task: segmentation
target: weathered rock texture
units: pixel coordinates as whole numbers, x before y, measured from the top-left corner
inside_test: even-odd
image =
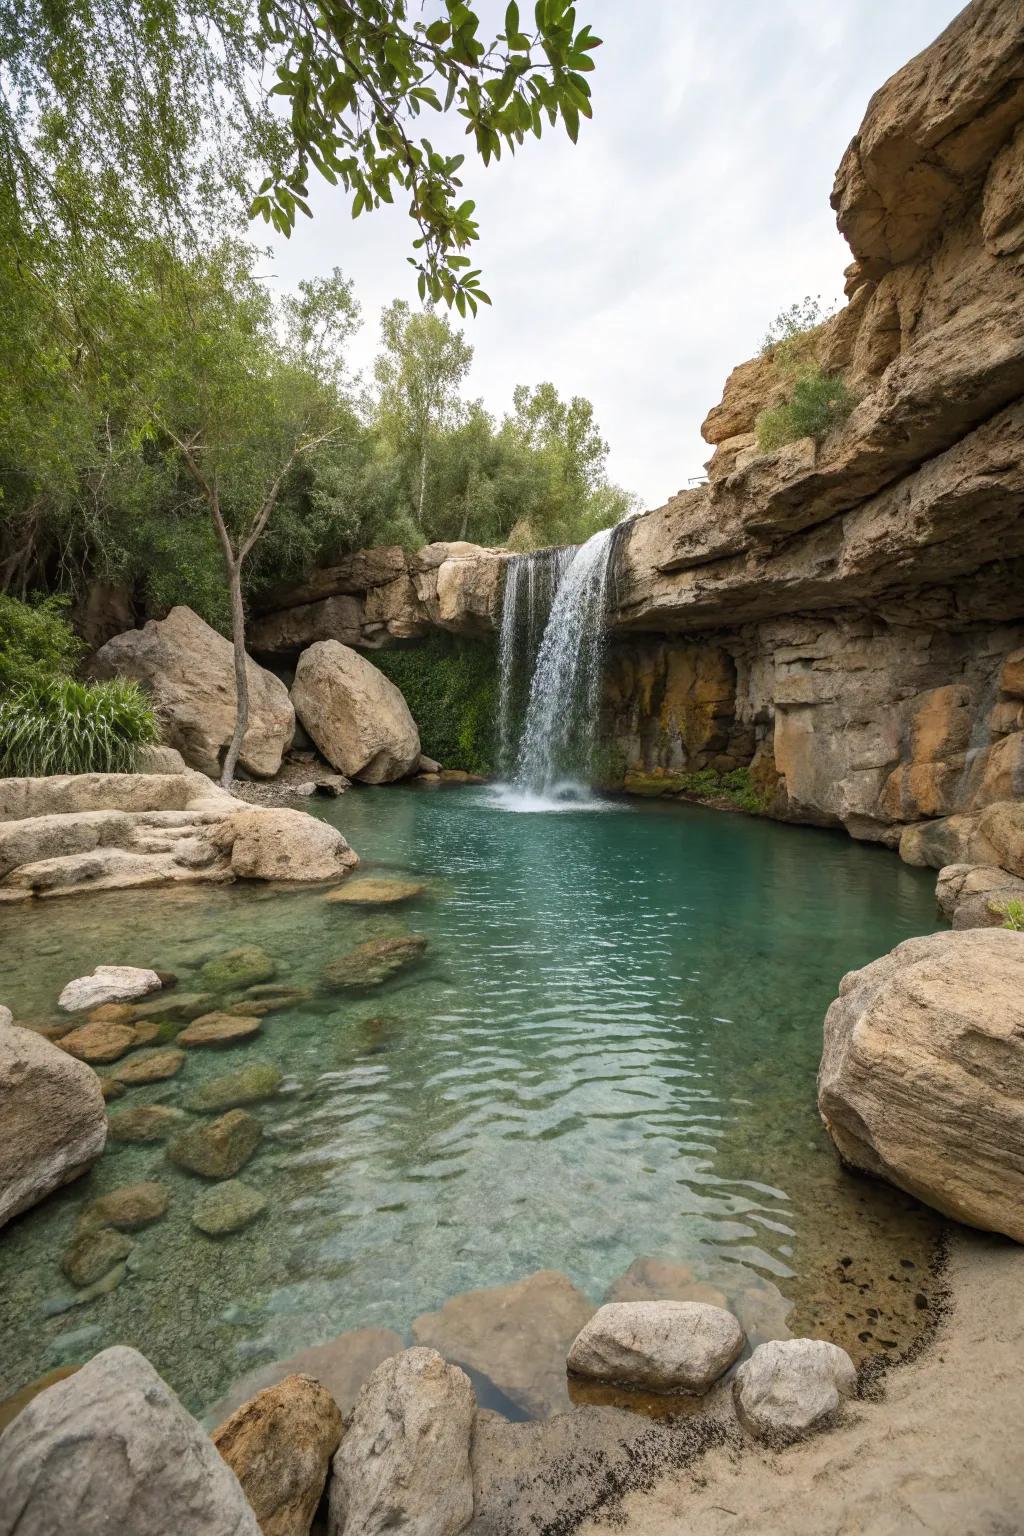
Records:
[[[804,1338],[764,1343],[739,1367],[734,1382],[734,1401],[740,1422],[754,1436],[779,1446],[828,1425],[838,1417],[844,1400],[855,1392],[856,1372],[848,1353],[826,1340]]]
[[[325,1485],[329,1464],[342,1435],[342,1416],[329,1392],[317,1381],[306,1375],[289,1375],[284,1381],[263,1391],[241,1407],[212,1434],[213,1443],[238,1480],[257,1517],[262,1536],[307,1536]]]
[[[698,1302],[663,1300],[604,1304],[576,1337],[568,1354],[567,1363],[570,1372],[598,1380],[665,1393],[704,1394],[738,1357],[746,1343],[742,1327],[730,1311]]]
[[[356,651],[334,640],[315,642],[300,655],[291,697],[302,725],[329,763],[348,777],[371,783],[386,783],[406,776],[416,767],[421,753],[418,731],[401,691],[375,666]]]
[[[219,773],[236,724],[236,690],[232,645],[187,607],[174,607],[163,621],[151,620],[141,629],[128,631],[109,640],[95,655],[91,666],[97,677],[129,677],[140,681],[152,696],[166,743],[178,749],[191,766],[215,778]],[[294,736],[294,714],[284,683],[249,659],[247,666],[250,719],[238,762],[245,771],[258,777],[271,777],[279,770],[283,754]]]
[[[107,1122],[100,1082],[94,1070],[33,1031],[6,1024],[0,1025],[0,1226],[60,1186],[83,1174],[102,1153],[106,1140]]]
[[[955,1219],[1024,1241],[1024,934],[981,928],[965,932],[940,933],[910,940],[863,969],[847,974],[826,1017],[818,1093],[820,1111],[841,1158],[848,1164],[888,1180]]]
[[[111,1532],[145,1536],[259,1536],[258,1522],[235,1476],[204,1433],[148,1362],[133,1349],[117,1347],[104,1350],[69,1378],[47,1389],[30,1401],[0,1438],[0,1532],[39,1536],[59,1532],[85,1536],[108,1536]]]

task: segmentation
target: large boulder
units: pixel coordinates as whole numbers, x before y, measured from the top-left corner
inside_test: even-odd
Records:
[[[232,644],[185,606],[174,607],[163,621],[151,620],[142,628],[117,635],[100,649],[93,661],[94,674],[103,678],[120,676],[138,679],[152,696],[167,744],[178,749],[189,764],[212,777],[218,776],[234,730],[236,715],[236,690]],[[284,683],[248,658],[249,722],[239,759],[240,768],[257,777],[273,777],[294,734],[294,712]]]
[[[0,1027],[0,1225],[62,1185],[85,1173],[103,1151],[108,1128],[99,1077],[90,1067],[66,1053],[34,1031],[7,1025]]]
[[[911,939],[869,966],[846,975],[824,1021],[824,1049],[818,1082],[819,1109],[842,1160],[851,1166],[884,1178],[957,1220],[1024,1241],[1024,936],[1005,930],[981,928]]]
[[[102,1351],[70,1377],[40,1393],[18,1415],[0,1438],[0,1531],[25,1536],[109,1536],[113,1532],[135,1536],[259,1536],[258,1522],[235,1476],[203,1431],[144,1357],[132,1349],[119,1346]]]
[[[284,1381],[263,1391],[241,1407],[211,1435],[214,1445],[236,1476],[257,1517],[262,1536],[307,1536],[325,1485],[329,1464],[342,1436],[342,1416],[330,1393],[317,1381],[306,1375],[289,1375]]]
[[[995,852],[997,864],[1010,873],[1019,877],[1024,877],[1024,801],[1001,801],[989,805],[980,813],[979,824],[981,832]]]
[[[362,1389],[333,1462],[329,1493],[328,1536],[381,1536],[398,1530],[408,1536],[458,1536],[473,1518],[473,1485],[469,1451],[475,1411],[474,1393],[468,1377],[433,1350],[416,1347],[380,1364]]]
[[[270,880],[311,881],[335,880],[347,874],[360,861],[344,837],[336,828],[300,810],[283,808],[254,808],[240,811],[225,820],[213,835],[214,844],[223,851],[230,850],[231,870],[239,878]]]
[[[604,1304],[580,1332],[568,1352],[567,1365],[572,1374],[660,1393],[704,1394],[738,1357],[745,1345],[745,1335],[735,1316],[725,1309],[693,1301],[658,1300]]]
[[[399,689],[362,655],[335,640],[324,640],[308,647],[299,658],[292,690],[292,702],[300,722],[325,758],[345,776],[371,783],[386,783],[411,774],[421,756],[418,730]]]
[[[848,1353],[826,1340],[802,1338],[761,1344],[738,1369],[733,1386],[734,1401],[740,1421],[753,1436],[779,1446],[826,1426],[837,1418],[844,1399],[854,1393],[857,1374]]]
[[[940,910],[956,930],[987,927],[1001,927],[1005,925],[1007,904],[1014,901],[1024,903],[1024,880],[998,867],[985,865],[953,864],[940,869],[936,887],[936,899]]]

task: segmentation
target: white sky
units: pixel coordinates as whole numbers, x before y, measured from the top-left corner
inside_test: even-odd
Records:
[[[476,354],[467,389],[498,415],[509,406],[514,384],[552,380],[562,393],[591,397],[610,450],[609,473],[651,507],[697,476],[710,452],[698,430],[732,366],[754,354],[772,317],[806,293],[842,303],[842,270],[850,258],[828,202],[836,167],[875,89],[942,30],[961,7],[959,0],[578,0],[577,11],[604,40],[593,75],[594,115],[574,148],[560,128],[486,170],[467,152],[464,195],[475,199],[482,231],[476,261],[494,305],[465,327]],[[311,182],[314,223],[303,220],[290,242],[275,241],[277,279],[284,287],[337,265],[354,280],[365,321],[355,349],[356,367],[368,369],[376,348],[378,310],[397,295],[416,303],[415,272],[406,263],[415,229],[402,210],[385,208],[353,223],[337,190]],[[465,147],[457,125],[442,131],[435,113],[423,114],[424,133],[440,145]]]

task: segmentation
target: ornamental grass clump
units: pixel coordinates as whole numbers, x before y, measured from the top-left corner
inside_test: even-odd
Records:
[[[98,683],[85,683],[66,676],[42,682],[27,682],[0,697],[0,777],[24,777],[101,772],[135,772],[141,749],[158,740],[158,729],[151,704],[136,682],[119,679]]]

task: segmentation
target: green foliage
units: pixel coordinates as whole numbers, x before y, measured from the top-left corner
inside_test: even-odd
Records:
[[[1005,929],[1018,932],[1024,932],[1024,900],[1013,898],[999,903],[990,903],[991,909],[997,914],[1005,918],[1001,926]]]
[[[788,400],[777,406],[762,411],[756,421],[758,447],[763,452],[769,452],[789,442],[810,436],[819,442],[847,419],[856,403],[856,398],[841,375],[826,373],[816,364],[807,364],[794,377]]]
[[[406,648],[397,648],[374,653],[374,662],[402,691],[418,727],[424,754],[441,762],[443,766],[483,775],[493,772],[496,748],[495,727],[497,716],[497,658],[493,644],[437,634]]]
[[[738,768],[723,774],[710,768],[680,775],[680,787],[683,792],[703,800],[714,801],[725,801],[750,814],[764,814],[767,810],[767,798],[757,789],[747,768]]]
[[[0,692],[28,683],[41,683],[73,671],[82,651],[82,645],[66,618],[67,601],[59,597],[42,598],[30,603],[0,594]]]
[[[24,683],[0,698],[0,776],[22,777],[99,772],[135,772],[141,748],[159,739],[151,704],[136,683],[119,679],[94,685],[60,677],[51,680]]]

